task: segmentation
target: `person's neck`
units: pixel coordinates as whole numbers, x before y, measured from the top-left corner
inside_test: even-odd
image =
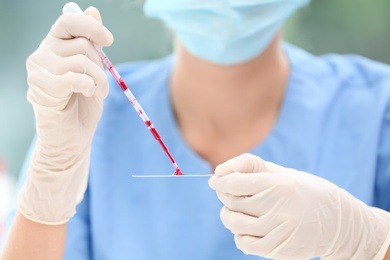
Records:
[[[289,65],[286,57],[280,45],[280,40],[278,35],[262,54],[251,60],[243,63],[227,66],[220,65],[200,59],[188,52],[181,44],[177,43],[175,55],[175,62],[170,81],[170,89],[174,111],[180,129],[186,140],[195,145],[198,139],[211,140],[224,139],[242,135],[249,131],[254,131],[258,142],[270,131],[276,120],[280,109],[288,79]],[[248,147],[255,140],[248,140]]]

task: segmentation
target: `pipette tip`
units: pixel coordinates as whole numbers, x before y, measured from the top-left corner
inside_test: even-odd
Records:
[[[176,175],[183,175],[183,174],[179,168],[176,168],[176,170],[174,174],[174,175],[178,176]]]

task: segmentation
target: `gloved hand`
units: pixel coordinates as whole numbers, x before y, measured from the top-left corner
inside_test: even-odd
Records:
[[[33,221],[46,224],[59,224],[67,222],[75,212],[75,206],[82,200],[87,184],[91,142],[97,125],[102,113],[103,99],[108,95],[108,81],[99,56],[92,43],[101,46],[108,46],[112,44],[113,40],[112,34],[102,24],[99,12],[96,8],[91,7],[86,10],[85,14],[75,14],[71,13],[60,16],[38,48],[27,60],[28,81],[29,87],[27,97],[28,101],[33,105],[36,121],[37,143],[31,159],[26,182],[19,196],[19,210],[26,217]]]
[[[245,253],[279,259],[307,259],[320,256],[325,259],[383,259],[390,243],[390,213],[367,205],[355,198],[349,193],[326,180],[310,174],[292,169],[285,168],[263,160],[247,153],[219,165],[215,170],[215,174],[227,174],[226,176],[210,178],[209,184],[217,193],[218,197],[224,205],[221,211],[221,219],[224,225],[234,234],[237,247]]]

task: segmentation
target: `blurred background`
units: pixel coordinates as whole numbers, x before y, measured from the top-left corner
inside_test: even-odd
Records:
[[[0,236],[1,234],[1,217],[12,192],[12,183],[18,175],[30,142],[34,134],[34,119],[32,109],[26,99],[26,77],[25,60],[38,46],[62,11],[62,6],[69,1],[55,0],[0,0],[0,56],[3,60],[0,64]],[[311,4],[294,15],[286,25],[285,34],[286,41],[293,43],[315,54],[334,53],[344,54],[349,53],[359,54],[375,60],[390,64],[390,0],[325,0],[312,0]],[[84,9],[91,5],[95,6],[100,10],[105,24],[111,31],[116,39],[113,46],[104,50],[114,63],[118,63],[134,60],[159,58],[171,52],[172,36],[164,26],[156,20],[146,19],[142,13],[143,0],[78,0],[77,3]]]

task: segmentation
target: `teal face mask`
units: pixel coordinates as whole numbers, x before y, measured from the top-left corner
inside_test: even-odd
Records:
[[[195,55],[206,60],[220,64],[226,65],[240,63],[251,59],[257,56],[268,46],[275,35],[285,21],[289,18],[292,13],[300,7],[308,3],[311,0],[147,0],[144,7],[144,11],[147,16],[160,18],[170,27],[174,30],[176,34],[187,49]]]

